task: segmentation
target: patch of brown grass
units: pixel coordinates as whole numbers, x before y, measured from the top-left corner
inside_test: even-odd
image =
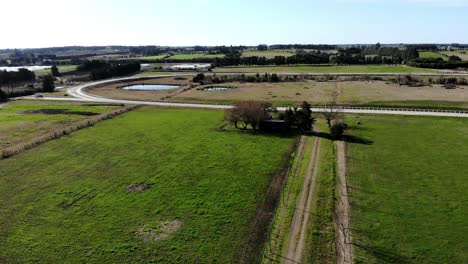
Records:
[[[183,226],[183,222],[179,220],[172,221],[167,221],[159,222],[155,228],[150,227],[149,225],[145,225],[137,230],[136,234],[145,242],[155,242],[163,240],[167,240],[170,236],[178,231]]]

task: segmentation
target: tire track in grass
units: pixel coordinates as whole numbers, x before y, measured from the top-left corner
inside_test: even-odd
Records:
[[[350,221],[350,207],[348,197],[346,173],[345,141],[338,141],[336,145],[337,154],[336,152],[337,174],[338,177],[337,182],[338,198],[336,208],[336,232],[337,254],[337,264],[348,264],[353,263],[352,245],[352,241]]]
[[[277,262],[277,258],[282,258],[281,254],[277,252],[281,252],[282,244],[284,237],[288,234],[287,217],[289,210],[290,212],[289,204],[294,202],[295,198],[293,192],[295,181],[300,179],[300,172],[302,160],[307,146],[310,139],[305,136],[301,136],[299,143],[296,149],[296,155],[293,162],[291,170],[285,183],[285,191],[282,196],[282,200],[278,210],[275,218],[277,219],[272,230],[274,230],[270,238],[270,243],[269,247],[265,253],[265,263],[270,263]]]
[[[314,141],[314,146],[312,150],[312,155],[308,167],[307,172],[296,206],[293,218],[291,225],[290,234],[288,241],[286,257],[284,259],[284,263],[301,263],[306,243],[306,238],[309,225],[310,212],[312,205],[313,196],[316,184],[316,180],[318,172],[318,165],[320,150],[320,138],[316,137]]]

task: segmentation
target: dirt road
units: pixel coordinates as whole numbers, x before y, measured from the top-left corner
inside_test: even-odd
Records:
[[[309,225],[310,211],[311,211],[313,196],[316,184],[316,180],[318,172],[320,148],[320,138],[316,137],[314,141],[314,146],[312,150],[311,160],[309,162],[306,176],[301,189],[294,213],[293,219],[291,225],[290,233],[287,246],[286,258],[284,259],[284,263],[301,263],[306,243],[306,238]]]
[[[336,233],[337,255],[337,264],[348,264],[353,263],[352,241],[350,219],[350,209],[348,197],[346,173],[346,161],[345,142],[339,140],[336,144],[337,154],[337,171],[338,179],[337,183],[338,197],[336,208]]]

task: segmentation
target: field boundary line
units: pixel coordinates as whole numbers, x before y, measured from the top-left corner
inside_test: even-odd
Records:
[[[284,239],[285,225],[286,218],[288,210],[288,205],[291,198],[295,180],[298,176],[298,173],[308,140],[306,136],[301,136],[296,147],[295,153],[290,162],[287,174],[281,193],[281,203],[275,213],[274,220],[272,221],[268,230],[268,243],[264,251],[264,257],[269,260],[269,263],[274,262],[279,262],[276,258],[284,258],[279,252],[281,251],[277,249],[282,247],[282,242]],[[274,234],[273,231],[277,231]]]
[[[306,176],[302,185],[300,193],[295,208],[290,231],[288,238],[288,242],[286,250],[286,259],[285,263],[301,263],[305,246],[310,217],[310,209],[311,207],[316,185],[316,181],[318,173],[319,164],[320,146],[321,140],[319,137],[315,137],[311,157],[308,164]]]
[[[353,255],[351,227],[350,212],[350,206],[348,196],[348,189],[346,169],[346,145],[344,141],[336,141],[336,159],[337,187],[338,195],[337,206],[335,207],[336,221],[336,230],[337,260],[337,264],[353,264]]]
[[[118,109],[112,110],[93,117],[82,120],[80,120],[64,126],[60,126],[45,134],[32,139],[26,142],[17,144],[6,148],[0,149],[0,160],[4,159],[9,158],[22,152],[43,144],[50,141],[60,138],[69,134],[77,131],[94,125],[102,121],[107,120],[136,109],[140,106],[137,105],[132,105],[128,106],[125,106]]]

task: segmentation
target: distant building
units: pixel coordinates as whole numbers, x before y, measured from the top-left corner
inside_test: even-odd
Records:
[[[163,65],[162,70],[167,71],[207,71],[211,69],[213,65],[209,64],[183,64],[181,65],[164,66]]]

